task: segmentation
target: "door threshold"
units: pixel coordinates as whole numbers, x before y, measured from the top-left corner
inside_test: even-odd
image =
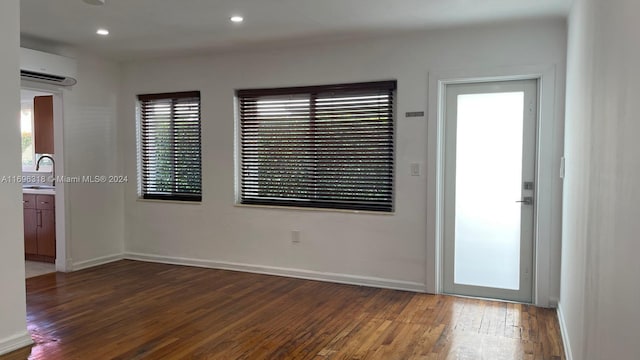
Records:
[[[498,302],[507,303],[525,305],[535,306],[535,304],[530,302],[531,303],[518,301],[503,299],[495,298],[491,298],[475,296],[457,294],[449,293],[440,293],[443,295],[456,297],[468,299]]]

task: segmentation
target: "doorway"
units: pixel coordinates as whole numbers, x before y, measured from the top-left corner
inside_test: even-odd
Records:
[[[59,180],[64,177],[63,90],[54,86],[23,80],[21,86],[21,114],[22,162],[23,205],[25,236],[25,274],[29,277],[57,271],[68,272],[67,253],[65,183]],[[48,126],[36,123],[37,108],[46,109],[41,111],[51,117],[51,122]]]
[[[536,174],[536,133],[538,114],[538,80],[518,80],[447,85],[445,91],[444,201],[443,289],[446,293],[531,303],[533,291],[533,269]]]

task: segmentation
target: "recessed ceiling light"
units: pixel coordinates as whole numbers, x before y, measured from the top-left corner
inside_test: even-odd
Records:
[[[92,5],[103,5],[105,4],[105,0],[82,0],[86,3]]]
[[[230,19],[231,22],[237,23],[241,23],[245,20],[244,19],[242,16],[232,16]]]
[[[99,35],[105,36],[109,35],[109,30],[102,28],[100,28],[95,32]]]

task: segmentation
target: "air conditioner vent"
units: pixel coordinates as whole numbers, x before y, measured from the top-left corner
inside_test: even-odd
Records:
[[[21,70],[21,75],[22,79],[49,83],[52,84],[66,86],[72,86],[77,83],[76,79],[65,77],[34,72],[30,71]]]
[[[61,86],[71,86],[76,84],[77,65],[75,60],[67,57],[56,55],[30,49],[21,48],[21,79],[26,80],[40,82]]]

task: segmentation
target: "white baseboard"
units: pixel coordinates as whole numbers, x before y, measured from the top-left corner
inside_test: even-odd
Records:
[[[425,284],[414,282],[401,281],[389,279],[334,273],[312,271],[308,270],[277,267],[207,260],[164,256],[136,253],[124,253],[124,259],[179,265],[246,272],[253,273],[288,277],[337,283],[390,289],[417,292],[426,292],[426,288]]]
[[[557,310],[557,315],[558,319],[563,343],[565,351],[565,356],[567,360],[573,360],[571,345],[569,341],[568,335],[568,331],[566,325],[565,319],[564,317],[561,303],[558,303]]]
[[[63,272],[69,272],[73,270],[73,260],[67,256],[66,261],[66,262],[61,260],[60,258],[57,258],[55,263],[56,267],[56,271]]]
[[[0,339],[0,355],[6,354],[17,350],[22,348],[33,344],[33,341],[29,333],[25,331],[24,333],[17,335],[12,336],[4,339]]]
[[[115,255],[110,255],[79,262],[73,264],[72,268],[67,270],[72,271],[76,271],[85,269],[105,264],[121,260],[124,258],[122,254],[113,254]]]

